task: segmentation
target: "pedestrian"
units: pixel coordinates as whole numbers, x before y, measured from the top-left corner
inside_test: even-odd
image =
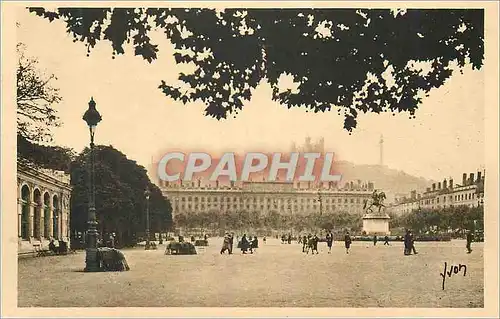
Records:
[[[230,241],[230,235],[227,233],[226,233],[223,240],[223,244],[220,253],[221,254],[225,253],[226,249],[230,255],[231,254]]]
[[[384,245],[390,245],[389,242],[389,237],[386,235],[384,238]]]
[[[312,243],[311,252],[313,255],[315,250],[317,255],[318,253],[319,255],[318,249],[318,245],[319,239],[317,235],[315,234],[312,238]]]
[[[288,245],[289,244],[291,244],[292,238],[291,234],[289,234],[287,238]]]
[[[251,242],[251,253],[253,253],[258,247],[258,240],[256,236],[254,236],[253,240]]]
[[[234,233],[231,233],[229,237],[229,254],[232,254],[233,250],[234,238]]]
[[[411,249],[415,255],[418,254],[415,248],[414,241],[415,243],[415,240],[412,232],[410,230],[411,245]]]
[[[373,240],[374,246],[376,246],[377,242],[377,237],[378,236],[374,235]]]
[[[331,250],[333,242],[333,235],[330,230],[326,236],[326,240],[327,244],[329,251],[328,249],[328,254],[332,253],[331,252]]]
[[[305,234],[302,238],[302,242],[303,246],[302,248],[303,252],[306,252],[307,244],[307,238]]]
[[[404,255],[411,255],[411,245],[412,247],[410,231],[408,230],[406,230],[406,233],[404,237]]]
[[[346,250],[346,254],[349,254],[349,251],[351,243],[351,238],[349,232],[347,231],[344,237],[345,246]]]
[[[266,236],[264,236],[263,239],[263,243],[266,244]]]
[[[466,244],[467,252],[469,255],[472,251],[471,246],[471,244],[473,240],[473,235],[471,230],[470,229],[467,233],[467,237],[466,238],[467,242]]]
[[[246,234],[244,234],[241,239],[241,250],[243,254],[246,254],[249,247],[249,243],[246,237]]]

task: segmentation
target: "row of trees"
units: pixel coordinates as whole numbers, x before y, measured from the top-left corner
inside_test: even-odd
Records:
[[[194,212],[176,215],[175,222],[176,227],[182,228],[188,233],[194,231],[207,232],[215,234],[226,231],[245,232],[249,232],[263,234],[269,234],[273,232],[293,232],[294,234],[305,232],[316,232],[322,230],[343,229],[347,228],[358,232],[362,226],[362,215],[350,213],[343,211],[332,213],[315,213],[307,215],[303,215],[286,213],[280,213],[276,211],[272,211],[266,214],[262,214],[257,211],[222,211],[213,210],[205,212]]]
[[[480,230],[484,229],[484,207],[482,206],[477,207],[461,206],[455,206],[439,209],[425,209],[415,210],[408,214],[403,216],[393,218],[391,222],[391,227],[397,228],[398,227],[409,228],[418,233],[442,233],[450,231],[461,233],[467,230]]]

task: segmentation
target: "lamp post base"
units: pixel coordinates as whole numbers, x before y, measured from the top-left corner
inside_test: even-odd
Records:
[[[97,248],[87,248],[86,251],[86,266],[84,270],[86,272],[97,272],[101,271],[100,262],[98,259],[98,252]]]

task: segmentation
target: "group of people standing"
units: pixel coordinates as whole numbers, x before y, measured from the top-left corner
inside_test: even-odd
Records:
[[[309,234],[308,236],[304,235],[298,239],[298,243],[302,243],[302,251],[308,254],[310,250],[313,255],[315,251],[318,255],[318,245],[319,239],[317,235],[313,235]],[[330,230],[325,237],[328,249],[328,254],[330,254],[333,245],[334,237]],[[344,241],[347,255],[349,252],[350,246],[352,241],[349,232],[345,232]]]
[[[247,254],[247,252],[253,253],[258,247],[258,238],[255,236],[249,236],[248,239],[245,233],[240,240],[236,239],[238,242],[238,248],[240,248],[243,254]],[[228,252],[228,254],[232,254],[233,252],[234,237],[234,233],[226,233],[223,240],[223,244],[220,253],[221,254]]]

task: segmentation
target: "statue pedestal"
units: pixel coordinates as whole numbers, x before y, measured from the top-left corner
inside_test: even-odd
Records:
[[[381,235],[390,235],[389,227],[389,223],[390,217],[386,214],[376,214],[368,213],[363,216],[363,230],[366,234]]]

